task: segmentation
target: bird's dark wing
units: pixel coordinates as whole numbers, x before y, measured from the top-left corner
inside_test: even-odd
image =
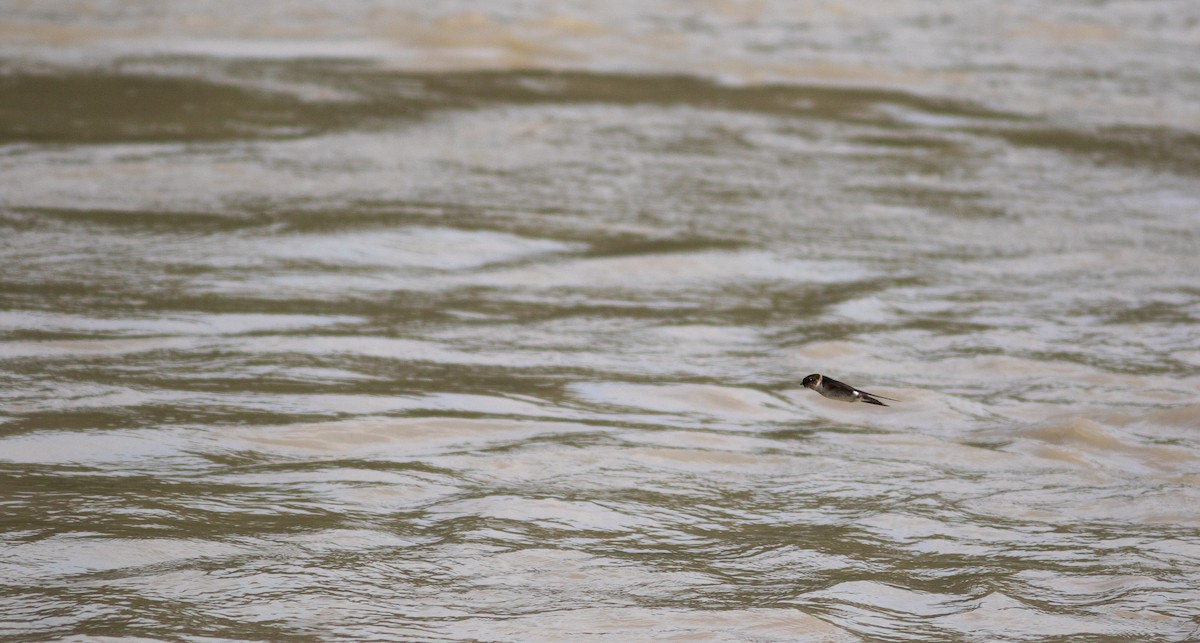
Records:
[[[861,401],[872,404],[883,406],[890,406],[876,399],[872,395],[860,392],[862,394]],[[883,398],[886,399],[891,399],[889,398]]]
[[[876,394],[871,394],[861,391],[859,392],[866,396],[870,396],[879,398],[895,402],[901,401],[896,399]]]

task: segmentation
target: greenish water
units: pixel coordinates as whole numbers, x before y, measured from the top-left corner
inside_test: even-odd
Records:
[[[124,51],[99,63],[65,60],[62,49],[38,49],[74,19],[23,14],[8,30],[34,33],[0,76],[0,635],[11,640],[98,638],[308,640],[1189,640],[1200,635],[1200,139],[1189,119],[1177,116],[1197,85],[1168,58],[1145,82],[1180,88],[1163,94],[1158,115],[1116,109],[1107,121],[897,82],[716,81],[695,50],[696,72],[619,65],[599,40],[595,58],[551,66],[546,52],[530,54],[532,64],[462,64],[480,34],[477,18],[427,17],[425,25],[475,41],[423,42],[434,65],[357,56]],[[820,372],[900,401],[887,408],[832,402],[800,387],[803,376]],[[765,18],[711,32],[731,35],[744,52],[775,36]],[[646,36],[620,6],[596,21]],[[1128,107],[1137,89],[1106,76],[1118,88],[1103,98]],[[508,18],[511,30],[533,29],[527,17]],[[858,51],[850,30],[835,52]],[[130,21],[117,42],[140,42]],[[1038,76],[1037,56],[1015,70]],[[84,38],[74,52],[104,49]]]

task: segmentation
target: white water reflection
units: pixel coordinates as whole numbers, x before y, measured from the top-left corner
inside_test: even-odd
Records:
[[[452,4],[304,1],[289,5],[287,11],[224,1],[182,10],[143,11],[137,3],[118,2],[82,9],[67,0],[48,0],[31,9],[13,10],[5,20],[4,57],[74,65],[138,55],[194,55],[245,58],[370,58],[393,68],[429,70],[563,68],[719,77],[731,83],[792,82],[893,87],[972,99],[1036,114],[1068,114],[1096,122],[1197,123],[1197,87],[1188,80],[1195,49],[1196,6],[1185,0],[1152,4],[1065,6],[1041,2],[1007,3],[965,2],[950,6],[936,0],[872,1],[853,4],[799,4],[778,0],[759,2],[712,2],[689,6],[625,1],[604,4],[496,2],[485,8]]]

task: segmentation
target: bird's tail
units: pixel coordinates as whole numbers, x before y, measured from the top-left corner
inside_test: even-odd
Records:
[[[889,406],[872,396],[868,394],[863,394],[862,401],[868,403],[883,406]],[[884,399],[890,399],[889,397]]]

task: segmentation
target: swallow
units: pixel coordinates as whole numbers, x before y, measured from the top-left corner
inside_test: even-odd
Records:
[[[895,402],[899,400],[867,393],[842,382],[817,374],[810,374],[801,381],[803,386],[814,390],[826,398],[848,402],[863,402],[883,406],[889,406],[875,398],[880,398]]]

